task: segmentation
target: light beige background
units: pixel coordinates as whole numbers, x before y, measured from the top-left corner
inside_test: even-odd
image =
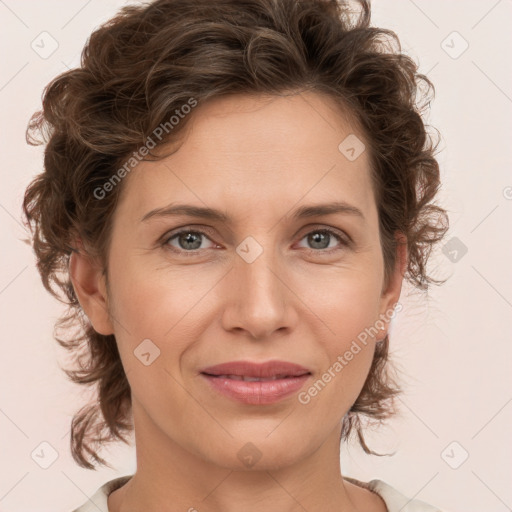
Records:
[[[451,277],[445,285],[423,296],[406,287],[401,298],[405,309],[395,320],[391,339],[394,359],[405,373],[400,416],[368,438],[374,450],[397,451],[393,457],[369,457],[355,446],[342,449],[343,474],[366,480],[381,478],[407,494],[455,512],[506,511],[512,507],[510,434],[512,414],[510,375],[512,290],[510,224],[512,205],[511,144],[512,139],[511,32],[512,1],[476,0],[463,2],[442,0],[374,0],[374,24],[396,30],[406,52],[412,54],[437,87],[430,120],[442,133],[440,160],[444,185],[440,200],[450,213],[451,227],[447,240],[454,244],[434,254],[431,267],[437,277]],[[30,115],[39,107],[43,87],[56,75],[78,64],[81,49],[91,31],[112,16],[125,2],[118,0],[78,0],[60,1],[0,0],[0,53],[1,157],[0,218],[1,254],[0,277],[0,314],[2,338],[0,365],[0,511],[23,512],[68,512],[83,502],[106,480],[134,471],[134,450],[122,445],[105,450],[104,454],[118,470],[87,471],[76,466],[69,452],[69,426],[72,415],[87,398],[87,394],[68,382],[58,366],[65,358],[52,336],[53,325],[63,309],[42,287],[30,248],[21,242],[20,205],[25,187],[42,166],[42,149],[26,146],[23,135]],[[59,45],[55,52],[44,60],[30,46],[46,30]],[[45,470],[38,464],[51,462],[54,449],[58,458]],[[466,42],[470,46],[458,57]],[[463,245],[468,251],[461,257]]]

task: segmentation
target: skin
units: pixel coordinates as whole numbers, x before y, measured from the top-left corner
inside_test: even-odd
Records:
[[[310,92],[284,98],[241,95],[215,99],[195,109],[181,149],[159,162],[142,162],[126,177],[115,215],[108,263],[109,281],[108,289],[97,264],[83,252],[72,255],[70,270],[79,301],[97,332],[115,335],[132,393],[137,461],[136,476],[108,497],[109,512],[145,510],[218,512],[251,511],[387,511],[380,496],[342,479],[339,461],[341,420],[357,398],[369,371],[377,339],[383,339],[388,324],[307,404],[300,403],[296,394],[272,405],[243,405],[211,390],[198,373],[200,368],[228,361],[281,359],[306,366],[313,374],[301,391],[307,389],[347,350],[359,334],[392,309],[399,299],[406,259],[405,248],[399,249],[396,267],[387,287],[367,151],[351,162],[337,149],[341,141],[355,130],[328,97]],[[231,217],[230,223],[180,216],[140,221],[148,211],[177,202],[222,209]],[[365,218],[340,213],[293,220],[292,213],[299,206],[343,200],[360,209]],[[165,235],[168,240],[180,227],[207,230],[199,249],[190,249],[183,237],[157,243]],[[251,264],[237,254],[236,248],[250,235],[264,250]],[[144,339],[151,339],[161,352],[147,367],[133,353]],[[308,235],[328,226],[354,240],[350,246],[332,236],[320,247]],[[236,455],[249,441],[261,452],[261,459],[251,468],[244,466]]]

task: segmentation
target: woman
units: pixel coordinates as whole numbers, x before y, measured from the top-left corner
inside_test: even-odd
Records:
[[[77,463],[86,468],[109,464],[97,454],[101,446],[135,431],[137,472],[105,483],[78,511],[128,512],[133,510],[188,511],[434,511],[438,508],[408,498],[382,480],[363,482],[340,475],[340,442],[355,433],[367,453],[375,453],[364,443],[364,426],[391,416],[399,387],[389,373],[388,350],[390,321],[401,308],[399,300],[404,277],[422,289],[435,282],[425,271],[430,249],[444,237],[448,224],[445,211],[432,203],[441,184],[433,147],[421,117],[419,85],[432,86],[400,48],[394,33],[370,26],[370,5],[363,0],[357,13],[340,1],[248,0],[239,1],[159,0],[148,5],[130,6],[92,34],[83,53],[81,67],[58,76],[45,90],[42,111],[34,116],[27,132],[34,144],[36,132],[47,134],[44,172],[28,186],[23,204],[44,286],[58,297],[52,283],[64,292],[71,310],[60,322],[63,333],[57,340],[74,355],[75,366],[66,372],[76,383],[98,385],[98,400],[79,411],[72,421],[71,450]]]

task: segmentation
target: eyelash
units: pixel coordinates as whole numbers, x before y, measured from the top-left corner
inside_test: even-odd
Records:
[[[168,249],[175,253],[182,254],[188,257],[193,256],[197,256],[200,252],[209,249],[200,249],[188,250],[178,249],[170,245],[169,242],[173,239],[184,233],[190,233],[199,234],[207,238],[213,242],[210,238],[207,232],[200,229],[183,228],[169,236],[165,236],[161,244],[163,247]],[[328,228],[318,228],[308,232],[299,240],[301,240],[314,233],[328,234],[338,240],[342,246],[347,247],[351,246],[351,240],[347,235],[347,239],[344,239],[338,232]],[[338,248],[322,249],[311,249],[305,248],[306,251],[318,254],[323,253],[327,255],[342,249],[342,247]]]

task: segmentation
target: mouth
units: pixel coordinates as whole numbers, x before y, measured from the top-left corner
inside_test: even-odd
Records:
[[[261,405],[275,403],[297,392],[313,374],[305,367],[292,363],[281,361],[271,361],[263,363],[255,363],[244,361],[237,361],[214,366],[201,370],[200,375],[209,383],[210,388],[231,399],[246,404]]]
[[[238,378],[275,379],[301,376],[312,372],[307,368],[295,363],[277,360],[272,360],[264,362],[238,361],[233,361],[219,364],[201,369],[200,372],[214,377]]]
[[[242,381],[247,382],[263,382],[300,377],[304,375],[310,375],[310,371],[300,375],[275,375],[271,377],[256,377],[245,375],[228,375],[230,374],[221,375],[209,374],[205,372],[202,374],[215,378],[222,378],[226,379]]]

